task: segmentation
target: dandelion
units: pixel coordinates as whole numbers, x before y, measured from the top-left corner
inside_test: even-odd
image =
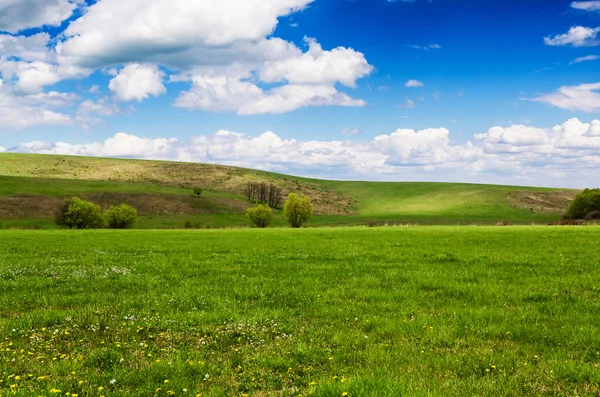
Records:
[[[61,390],[53,388],[48,392],[55,394],[61,393]]]
[[[165,385],[167,383],[169,383],[169,381],[170,380],[166,379],[164,381]]]
[[[116,384],[117,380],[116,382],[116,379],[111,379],[109,383],[112,385]]]
[[[348,392],[343,392],[342,395],[342,397],[344,397],[348,396]]]
[[[102,386],[98,387],[98,391],[102,391],[104,388],[105,387]]]

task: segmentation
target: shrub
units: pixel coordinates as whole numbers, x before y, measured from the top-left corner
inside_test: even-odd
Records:
[[[271,220],[272,216],[272,209],[267,205],[259,204],[254,207],[247,210],[246,215],[250,220],[253,225],[259,228],[263,228],[267,227]]]
[[[200,229],[201,225],[199,221],[194,222],[190,221],[186,221],[183,226],[187,229]]]
[[[600,220],[600,212],[599,210],[595,210],[588,213],[585,218],[587,220]]]
[[[284,206],[283,214],[288,220],[292,228],[300,228],[304,224],[309,221],[314,210],[310,198],[304,195],[299,196],[292,192],[288,197]]]
[[[107,224],[109,228],[114,229],[124,229],[131,228],[136,221],[138,215],[136,209],[124,203],[119,206],[112,206],[105,212],[104,216]]]
[[[63,221],[64,219],[64,224],[70,228],[84,229],[89,228],[101,228],[103,224],[103,218],[101,212],[100,206],[94,204],[76,197],[75,197],[70,200],[67,209],[64,214]]]
[[[193,194],[197,196],[199,198],[203,191],[202,188],[198,187],[194,187],[196,188],[193,188]]]
[[[600,210],[600,189],[585,189],[583,192],[577,195],[571,204],[567,213],[567,217],[574,219],[582,219],[588,214],[593,211]]]

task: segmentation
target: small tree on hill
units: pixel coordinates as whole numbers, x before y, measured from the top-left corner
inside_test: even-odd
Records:
[[[193,190],[193,194],[197,196],[199,199],[203,191],[202,188],[198,187],[194,187]]]
[[[101,228],[103,224],[103,218],[101,212],[100,206],[94,204],[76,197],[72,198],[64,215],[64,224],[70,228],[84,229],[89,228]]]
[[[288,220],[292,228],[299,228],[311,219],[311,217],[314,210],[310,198],[304,195],[299,196],[294,193],[290,193],[284,205],[283,214]]]
[[[249,218],[253,225],[259,228],[263,228],[267,227],[271,220],[272,216],[272,209],[267,205],[259,204],[254,207],[247,210],[246,215]]]
[[[126,204],[122,204],[119,206],[112,206],[105,212],[104,216],[107,224],[109,228],[114,229],[124,229],[131,228],[137,220],[138,213],[136,209]]]
[[[567,217],[573,219],[582,219],[586,217],[590,212],[600,210],[600,189],[585,189],[583,192],[577,195],[571,204],[567,213]]]

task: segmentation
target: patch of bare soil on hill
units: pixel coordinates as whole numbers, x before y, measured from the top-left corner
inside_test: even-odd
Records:
[[[566,212],[571,202],[580,191],[574,190],[561,190],[559,191],[542,192],[528,191],[514,191],[507,193],[507,196],[509,201],[513,207],[527,209],[533,212],[540,213],[545,213],[562,214]]]
[[[103,194],[88,194],[80,196],[101,206],[103,211],[112,205],[128,204],[137,209],[139,215],[176,215],[199,214],[242,213],[251,205],[243,201],[225,198],[197,198],[191,195],[161,194],[129,194],[105,193]],[[39,218],[52,218],[62,202],[62,199],[44,196],[30,195],[18,195],[0,198],[0,219]]]
[[[133,194],[103,193],[101,194],[88,194],[81,196],[85,199],[95,203],[105,210],[112,205],[118,205],[125,203],[132,206],[137,209],[139,215],[175,215],[198,214],[239,213],[243,213],[251,204],[237,200],[224,198],[204,197],[198,198],[190,194],[189,196],[172,194]]]
[[[47,218],[54,217],[54,215],[61,202],[61,200],[52,197],[32,195],[16,195],[18,196],[6,197],[0,197],[0,219],[38,218]]]

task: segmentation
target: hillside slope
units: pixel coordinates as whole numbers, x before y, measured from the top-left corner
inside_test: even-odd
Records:
[[[547,222],[559,218],[578,191],[555,189],[447,183],[395,183],[330,181],[309,179],[241,168],[204,164],[44,155],[32,155],[0,153],[0,223],[6,227],[52,227],[52,217],[59,203],[66,198],[77,195],[93,201],[106,208],[110,205],[126,202],[138,208],[141,218],[138,226],[144,228],[181,227],[187,221],[202,226],[237,226],[246,224],[243,214],[250,205],[243,195],[244,186],[251,181],[264,181],[274,183],[281,187],[284,193],[294,192],[308,194],[317,207],[313,225],[375,224],[379,223],[464,224],[474,223],[489,224],[504,220],[514,223]],[[201,199],[193,198],[190,189],[198,185],[205,190]],[[285,225],[281,215],[276,213],[274,225]]]

